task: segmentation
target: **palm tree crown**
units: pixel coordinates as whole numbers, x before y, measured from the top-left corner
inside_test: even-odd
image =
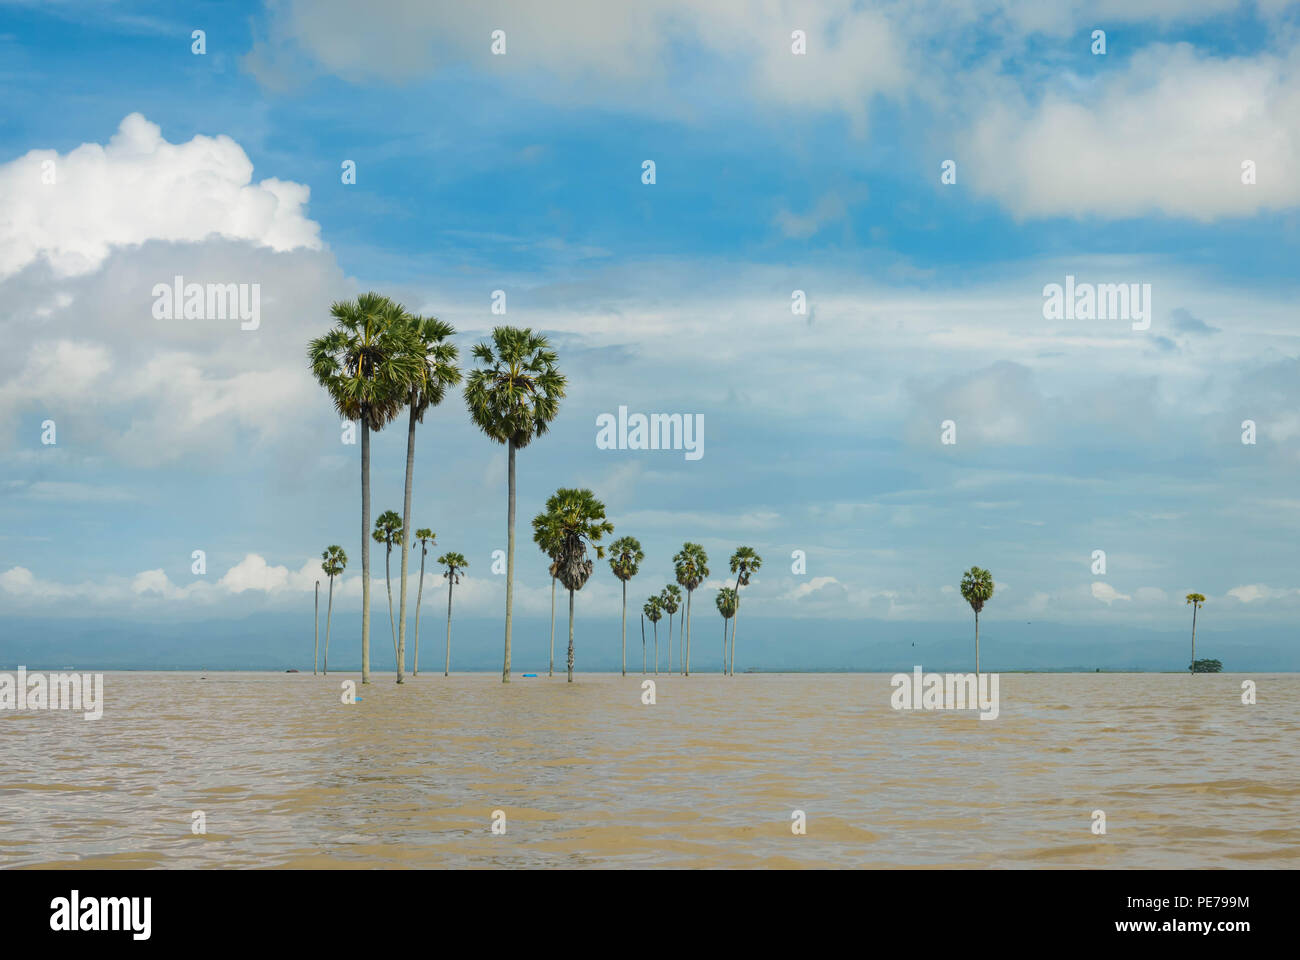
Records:
[[[590,490],[561,488],[547,500],[545,510],[533,519],[534,539],[540,543],[544,541],[558,545],[555,555],[558,579],[569,590],[580,590],[593,572],[593,561],[587,557],[588,548],[594,549],[597,559],[604,558],[604,547],[599,543],[606,533],[612,533],[615,526],[605,518],[605,507]]]
[[[447,570],[442,575],[454,584],[459,584],[463,570],[469,565],[467,560],[460,552],[447,552],[437,558],[436,562]]]
[[[989,571],[974,566],[963,575],[960,587],[961,594],[977,615],[987,601],[991,599],[994,593],[994,582]]]
[[[461,373],[457,365],[459,354],[458,348],[448,341],[455,333],[455,329],[449,324],[436,318],[403,315],[408,344],[413,351],[416,362],[416,374],[410,382],[409,406],[416,421],[421,423],[428,409],[441,403],[448,387],[461,382]]]
[[[412,349],[409,326],[402,322],[402,309],[386,297],[372,292],[361,295],[354,301],[333,302],[330,310],[335,326],[326,335],[310,341],[308,355],[313,374],[330,395],[339,414],[346,419],[362,421],[371,429],[380,429],[395,417],[407,401],[407,387],[421,376],[419,360]]]
[[[643,612],[646,618],[655,624],[661,619],[664,613],[664,608],[662,598],[657,595],[649,598],[643,606]]]
[[[709,576],[708,557],[701,544],[686,542],[683,547],[673,558],[675,575],[678,583],[689,592],[693,591]]]
[[[742,546],[737,548],[730,559],[730,571],[737,576],[737,586],[749,586],[751,575],[761,569],[762,559],[751,547]]]
[[[464,392],[467,405],[473,421],[486,435],[500,443],[512,442],[516,448],[523,448],[535,437],[543,435],[558,412],[559,400],[565,396],[566,378],[556,370],[557,357],[545,337],[527,328],[497,327],[492,331],[492,344],[480,343],[473,348],[473,358],[484,366],[469,373]]]
[[[329,578],[341,575],[345,570],[348,560],[347,556],[343,548],[337,545],[330,545],[322,552],[322,570]]]
[[[737,596],[736,592],[733,588],[723,587],[719,591],[716,597],[715,602],[720,614],[726,619],[729,619],[735,615],[737,607]]]
[[[1194,604],[1198,607],[1206,602],[1206,598],[1204,595],[1197,593],[1190,593],[1186,595],[1186,603],[1190,604]]]
[[[670,617],[678,612],[681,602],[681,592],[679,588],[676,584],[667,584],[664,588],[659,597],[662,608]]]
[[[390,548],[394,545],[399,545],[403,542],[401,517],[394,510],[387,510],[380,514],[376,521],[372,536],[375,542],[383,544]]]
[[[634,537],[626,536],[614,541],[609,546],[610,554],[609,563],[612,571],[618,579],[625,582],[637,574],[639,570],[639,564],[643,561],[645,556],[638,540]]]

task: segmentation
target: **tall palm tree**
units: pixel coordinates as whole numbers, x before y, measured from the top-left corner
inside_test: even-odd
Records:
[[[1189,669],[1194,675],[1196,662],[1195,651],[1196,612],[1199,608],[1206,600],[1204,595],[1197,593],[1190,593],[1186,595],[1186,603],[1193,605],[1192,646],[1192,661]]]
[[[622,617],[622,674],[626,676],[626,615],[627,609],[626,596],[628,580],[637,574],[640,562],[644,561],[644,554],[638,539],[626,535],[610,544],[611,555],[609,561],[612,572],[622,583],[623,604]]]
[[[416,375],[409,384],[407,398],[409,415],[402,527],[403,543],[409,543],[416,425],[422,421],[428,409],[441,403],[447,388],[460,382],[461,374],[457,366],[458,348],[448,340],[455,334],[454,328],[441,320],[408,315],[403,312],[399,320],[406,325],[410,345],[418,364]],[[401,559],[398,644],[397,649],[397,683],[403,683],[406,629],[408,551],[403,550]]]
[[[560,538],[561,544],[558,555],[558,578],[569,592],[569,640],[567,664],[569,683],[573,680],[574,656],[574,619],[575,593],[583,587],[592,574],[594,567],[593,561],[588,558],[588,548],[594,549],[597,559],[604,558],[604,547],[599,544],[605,533],[612,533],[615,526],[605,518],[605,507],[589,490],[561,488],[547,500],[545,510],[533,520],[534,530],[552,527]]]
[[[414,533],[421,549],[421,557],[415,614],[414,636],[415,646],[414,668],[413,675],[418,676],[419,664],[419,629],[423,579],[425,566],[425,559],[430,545],[436,544],[436,536],[430,528],[420,528]],[[405,575],[403,571],[403,591],[405,586]],[[405,568],[405,558],[402,566]]]
[[[492,333],[492,345],[480,342],[473,350],[474,359],[484,365],[468,374],[464,394],[472,420],[491,439],[508,446],[508,519],[506,605],[503,682],[510,682],[516,500],[516,451],[547,431],[558,412],[559,402],[565,394],[566,378],[556,370],[557,357],[545,337],[527,328],[495,327]]]
[[[681,605],[681,592],[676,584],[667,584],[661,592],[660,597],[662,607],[668,618],[669,633],[668,644],[669,658],[668,671],[672,672],[672,663],[673,647],[672,643],[673,615],[677,613]]]
[[[643,613],[646,619],[650,620],[653,626],[654,636],[654,646],[656,658],[655,673],[657,677],[659,670],[659,657],[657,631],[657,625],[664,612],[662,596],[656,595],[649,598],[643,607]]]
[[[738,606],[738,594],[735,589],[724,587],[719,590],[715,600],[716,607],[723,618],[724,627],[722,651],[722,672],[724,676],[728,674],[727,657],[727,643],[728,621],[736,614]],[[733,650],[734,648],[734,635],[733,637]]]
[[[976,671],[978,677],[980,671],[979,662],[979,615],[985,603],[994,595],[994,581],[989,571],[974,566],[963,575],[960,587],[961,595],[970,605],[975,615]]]
[[[548,676],[553,676],[555,620],[555,601],[556,583],[559,571],[558,555],[562,544],[562,539],[548,515],[542,514],[547,517],[547,521],[539,525],[534,518],[534,541],[551,561],[548,569],[551,579],[551,607],[550,638]]]
[[[682,662],[684,675],[689,677],[691,626],[691,601],[694,590],[709,576],[708,559],[703,547],[698,543],[686,542],[681,550],[673,558],[676,581],[686,590],[685,635],[685,652]]]
[[[330,309],[335,326],[326,334],[309,342],[308,357],[313,375],[326,390],[340,416],[361,423],[362,624],[362,683],[370,683],[370,433],[387,425],[406,403],[408,387],[417,374],[416,358],[410,349],[407,325],[392,323],[391,300],[373,292],[360,295],[356,300],[335,302]]]
[[[330,545],[322,552],[322,572],[326,574],[329,579],[329,591],[327,611],[327,632],[324,656],[323,672],[326,676],[328,672],[328,652],[332,614],[332,598],[334,577],[341,575],[347,566],[347,555],[340,546]]]
[[[468,566],[468,562],[464,556],[457,552],[448,552],[437,558],[437,562],[446,568],[443,575],[448,581],[448,610],[447,633],[444,676],[449,676],[449,666],[452,606],[452,589],[454,584],[459,584],[461,577],[461,572]]]
[[[398,656],[396,623],[395,623],[391,583],[391,552],[394,545],[403,545],[402,521],[395,511],[389,510],[383,512],[378,518],[372,535],[375,542],[382,544],[386,547],[385,561],[387,589],[393,640],[395,661]]]
[[[732,636],[730,665],[727,672],[734,677],[735,632],[738,626],[738,612],[740,604],[740,588],[749,585],[752,574],[760,569],[762,564],[762,559],[750,546],[739,546],[730,559],[730,570],[736,577],[736,603],[735,618],[732,623]]]

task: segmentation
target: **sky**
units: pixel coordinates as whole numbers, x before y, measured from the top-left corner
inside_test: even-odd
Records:
[[[765,562],[742,596],[742,626],[783,664],[853,665],[854,644],[942,636],[969,644],[972,617],[956,586],[972,564],[992,570],[997,590],[981,617],[984,662],[1014,624],[1021,662],[1091,665],[1090,643],[1114,652],[1191,630],[1186,592],[1205,594],[1197,631],[1231,670],[1233,650],[1250,650],[1252,669],[1296,669],[1300,437],[1300,4],[1276,2],[740,2],[366,3],[0,3],[0,605],[15,628],[0,640],[0,663],[32,654],[33,632],[84,636],[112,622],[112,644],[174,624],[172,647],[139,646],[135,666],[192,661],[185,646],[266,625],[267,642],[301,653],[279,624],[310,617],[321,549],[340,543],[352,559],[335,592],[338,657],[356,657],[360,587],[359,454],[305,363],[306,343],[329,328],[329,304],[374,289],[455,326],[463,362],[497,322],[537,328],[551,338],[570,387],[551,432],[520,452],[517,610],[531,624],[548,618],[551,584],[527,523],[557,487],[589,487],[605,503],[616,534],[638,536],[648,557],[628,589],[632,611],[671,578],[671,556],[687,539],[705,545],[712,571],[693,608],[711,639],[731,551],[750,544]],[[418,429],[413,520],[471,562],[454,598],[469,663],[499,658],[505,577],[492,574],[492,551],[505,548],[506,453],[472,427],[458,389]],[[600,449],[596,418],[619,411],[702,416],[704,451]],[[155,285],[185,282],[258,285],[260,321],[157,316]],[[590,664],[614,663],[621,590],[604,565],[576,600]],[[1069,284],[1149,289],[1146,316],[1050,312],[1045,287]],[[401,509],[405,435],[399,424],[374,441],[374,510]],[[445,617],[445,581],[426,570],[424,616]],[[519,641],[532,665],[546,643],[540,627]],[[383,589],[376,594],[375,656],[383,650]]]

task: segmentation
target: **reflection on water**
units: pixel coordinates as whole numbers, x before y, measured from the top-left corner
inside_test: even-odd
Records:
[[[423,676],[399,687],[379,674],[354,706],[340,703],[340,683],[357,675],[108,673],[103,719],[89,723],[73,713],[0,711],[0,866],[157,867],[815,867],[900,866],[1295,867],[1299,865],[1300,675],[1256,675],[1259,703],[1242,706],[1238,675],[1002,674],[1000,718],[981,722],[975,712],[893,712],[888,675],[659,676],[657,705],[641,704],[640,675],[521,679],[503,687],[497,675]],[[791,812],[807,813],[807,836],[791,835]],[[507,835],[489,832],[495,808],[508,815]],[[1108,835],[1091,835],[1094,809],[1106,812]],[[207,814],[206,837],[189,830],[194,810]]]

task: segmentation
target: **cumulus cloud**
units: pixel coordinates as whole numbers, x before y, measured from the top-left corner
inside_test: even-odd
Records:
[[[1120,593],[1111,585],[1103,581],[1093,581],[1091,585],[1091,593],[1094,598],[1108,605],[1112,604],[1115,600],[1131,600],[1131,596]]]
[[[1059,84],[1034,100],[1008,80],[986,91],[990,101],[968,133],[971,188],[998,200],[1018,217],[1081,216],[1136,217],[1153,213],[1204,221],[1290,207],[1300,203],[1300,179],[1290,174],[1300,150],[1300,51],[1289,58],[1266,54],[1255,57],[1220,58],[1199,53],[1187,44],[1150,46],[1081,91]],[[1254,165],[1255,185],[1243,185],[1243,165],[1248,160]]]
[[[140,244],[153,239],[195,242],[214,236],[246,241],[278,251],[320,247],[319,226],[303,214],[310,190],[304,185],[272,178],[252,183],[253,166],[242,148],[228,136],[196,136],[186,143],[172,144],[163,139],[160,127],[136,112],[127,116],[107,145],[86,142],[63,156],[52,150],[35,150],[0,166],[0,208],[7,212],[0,220],[0,280],[43,258],[59,277],[83,274],[98,269],[113,248]]]

